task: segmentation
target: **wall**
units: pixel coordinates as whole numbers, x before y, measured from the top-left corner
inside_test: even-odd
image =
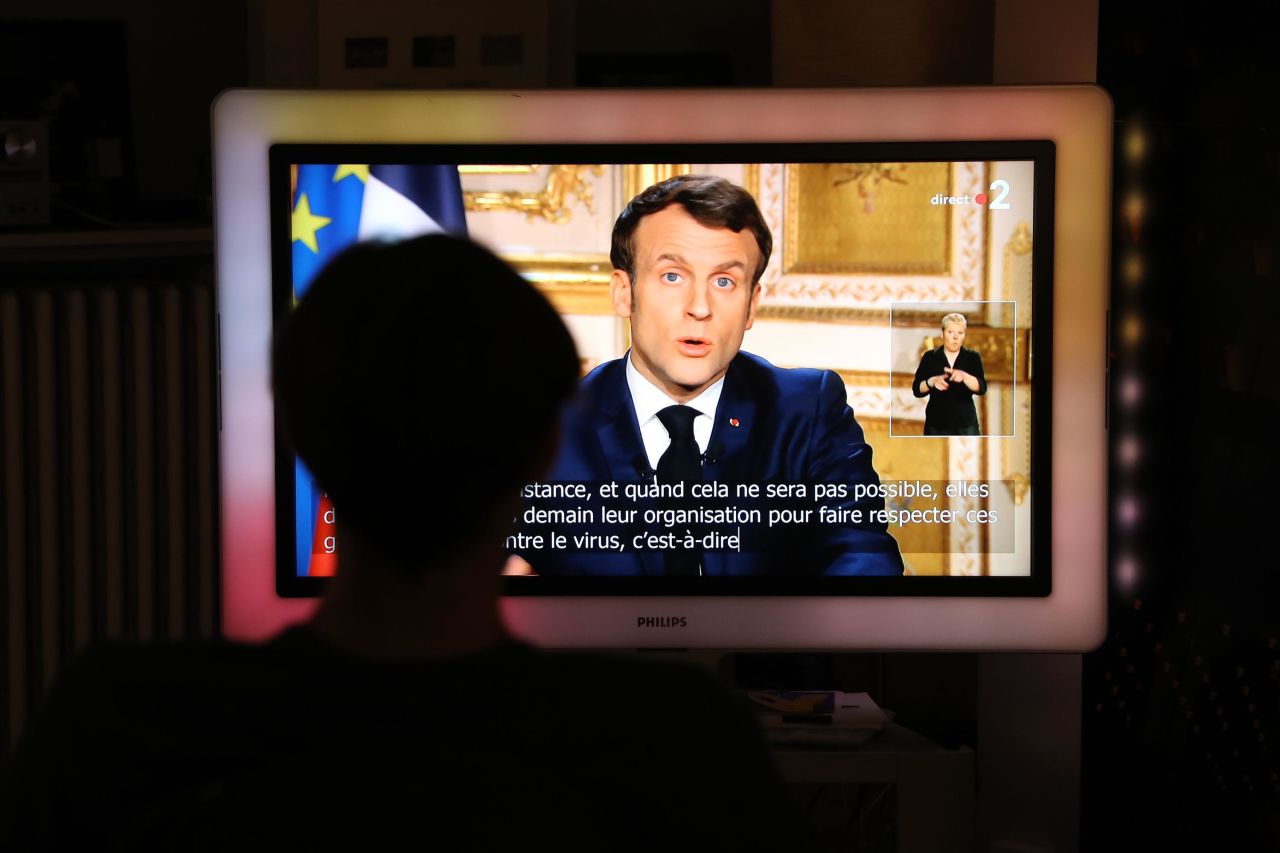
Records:
[[[247,84],[247,20],[244,2],[173,4],[147,0],[50,0],[37,6],[7,8],[3,16],[48,21],[120,20],[124,23],[127,35],[129,94],[138,199],[144,202],[197,201],[194,213],[207,215],[202,207],[210,188],[210,104],[221,89]]]

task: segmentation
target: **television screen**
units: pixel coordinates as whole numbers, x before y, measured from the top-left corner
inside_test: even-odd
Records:
[[[549,646],[1087,650],[1105,631],[1105,450],[1111,103],[1097,88],[1076,86],[929,90],[668,92],[228,92],[214,109],[220,340],[224,632],[233,637],[263,637],[308,613],[342,560],[336,510],[275,429],[268,374],[270,337],[326,261],[357,240],[394,240],[439,229],[465,235],[493,249],[540,290],[565,320],[581,355],[580,388],[563,412],[561,445],[549,471],[526,487],[506,539],[503,614],[514,633]],[[483,317],[422,316],[422,333],[483,341]],[[456,362],[423,370],[467,370],[467,341],[460,340]],[[448,500],[449,483],[420,483]]]
[[[507,259],[556,305],[576,337],[585,379],[566,415],[562,450],[545,479],[525,486],[526,502],[508,538],[510,594],[767,594],[1044,595],[1051,589],[1044,524],[1049,516],[1044,448],[1051,444],[1048,352],[1051,328],[1053,144],[1047,141],[954,143],[661,146],[273,146],[275,317],[288,312],[324,263],[352,242],[443,230],[474,237]],[[313,594],[340,562],[335,509],[300,461],[277,443],[277,570],[283,594]],[[671,234],[635,228],[633,268],[653,253],[659,262],[625,275],[635,288],[615,305],[619,278],[610,257],[615,224],[631,199],[670,179],[690,176],[758,211],[760,228],[703,225],[674,202]],[[699,475],[684,482],[658,476],[669,436],[656,412],[681,401],[694,408]],[[465,319],[469,334],[483,340],[483,317]],[[421,483],[447,500],[451,483]]]

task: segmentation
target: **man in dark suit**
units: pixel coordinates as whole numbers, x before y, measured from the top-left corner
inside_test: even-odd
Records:
[[[960,313],[950,313],[942,318],[943,345],[923,354],[913,382],[913,393],[917,398],[928,396],[924,432],[925,436],[976,436],[981,434],[973,397],[984,395],[987,389],[981,357],[976,351],[962,346],[968,323]]]
[[[616,313],[630,321],[632,346],[626,357],[601,365],[585,378],[564,419],[561,449],[548,480],[584,482],[596,494],[613,482],[624,488],[614,496],[637,514],[621,517],[622,523],[576,526],[598,536],[584,546],[520,552],[541,575],[641,575],[692,576],[797,574],[901,575],[903,566],[897,544],[875,513],[885,508],[868,446],[847,402],[842,380],[832,371],[778,369],[762,358],[739,351],[745,331],[753,325],[761,295],[759,282],[772,250],[772,237],[751,195],[719,177],[684,175],[654,185],[633,199],[616,221],[612,241],[612,297]],[[734,510],[759,509],[762,521],[739,523]],[[789,508],[795,515],[770,526],[769,509]],[[717,540],[714,534],[737,531],[737,542]],[[657,511],[662,521],[645,522],[645,511]],[[727,492],[713,494],[708,483],[723,484]],[[817,486],[831,491],[818,499]]]

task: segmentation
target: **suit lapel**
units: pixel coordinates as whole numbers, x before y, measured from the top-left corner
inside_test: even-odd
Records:
[[[614,363],[615,367],[608,377],[602,377],[600,405],[601,418],[596,431],[602,453],[612,482],[621,483],[653,482],[653,476],[640,434],[634,407],[627,387],[624,357]],[[661,575],[665,572],[662,553],[653,551],[633,552],[645,575]]]
[[[726,375],[724,388],[718,405],[702,471],[703,482],[715,481],[727,484],[732,491],[727,506],[736,503],[736,484],[749,482],[749,459],[748,451],[750,436],[756,421],[756,398],[735,358]],[[719,552],[709,552],[704,555],[704,569],[708,576],[725,574],[726,554]]]
[[[619,483],[651,479],[652,475],[635,420],[634,410],[629,402],[602,420],[597,429],[597,436],[612,480]]]

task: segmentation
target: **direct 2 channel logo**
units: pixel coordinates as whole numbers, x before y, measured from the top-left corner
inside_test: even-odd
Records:
[[[951,196],[941,193],[931,196],[930,203],[936,206],[940,205],[947,206],[978,204],[985,205],[990,201],[989,210],[1007,210],[1011,207],[1005,200],[1010,191],[1009,183],[1001,178],[992,182],[989,189],[993,195],[989,197],[986,193],[979,193],[973,197],[967,194],[959,196]]]

